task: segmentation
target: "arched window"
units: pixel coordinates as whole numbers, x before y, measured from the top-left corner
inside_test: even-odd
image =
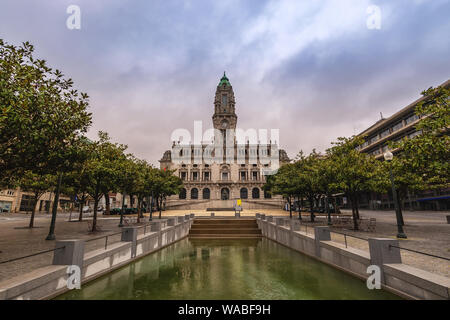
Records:
[[[241,188],[240,191],[240,198],[243,199],[248,199],[248,192],[247,188]]]
[[[264,191],[264,198],[266,199],[270,199],[271,198],[271,194],[267,191]]]
[[[198,199],[198,190],[197,188],[193,188],[191,191],[191,199]]]
[[[230,196],[230,190],[227,188],[222,188],[221,191],[221,200],[229,200]]]
[[[181,190],[179,194],[179,199],[186,199],[186,189],[185,188],[181,189]]]
[[[208,188],[204,188],[203,191],[203,199],[210,199],[210,189]]]
[[[259,199],[260,197],[260,193],[259,189],[255,187],[255,188],[252,189],[252,198],[255,199]]]

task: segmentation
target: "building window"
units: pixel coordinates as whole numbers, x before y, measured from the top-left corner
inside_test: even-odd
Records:
[[[260,192],[258,188],[253,188],[252,191],[252,198],[255,199],[259,199],[260,197]]]
[[[191,191],[191,199],[198,199],[198,190],[197,188],[193,188]]]
[[[370,144],[371,144],[377,141],[378,139],[379,141],[379,137],[380,136],[377,135],[373,136],[370,140]]]
[[[409,134],[408,135],[407,137],[411,139],[421,134],[422,132],[420,129],[419,131],[415,131]]]
[[[222,172],[222,180],[228,180],[228,172]]]
[[[203,199],[210,199],[210,189],[208,188],[204,188],[203,191]]]
[[[247,199],[248,197],[248,192],[247,188],[241,188],[240,191],[240,198],[243,199]]]
[[[385,130],[381,132],[381,135],[380,133],[381,138],[383,138],[389,135],[390,134],[390,130],[388,129]]]
[[[181,178],[180,176],[181,180],[185,181],[186,179],[186,172],[181,172]]]
[[[405,122],[407,126],[408,125],[419,119],[419,117],[415,114],[413,114],[413,115],[407,118],[406,118]]]
[[[181,190],[179,194],[179,199],[186,199],[186,189],[185,188],[181,189]]]
[[[392,127],[392,132],[394,132],[402,128],[403,126],[403,122],[400,122],[396,124]]]
[[[245,181],[246,179],[246,172],[245,171],[241,171],[240,174],[241,181]]]
[[[229,200],[230,196],[230,192],[228,188],[222,188],[221,191],[221,200]]]
[[[209,181],[210,179],[210,172],[206,171],[208,172],[204,172],[204,181]]]
[[[257,171],[253,171],[252,174],[252,180],[254,181],[258,180],[258,172]]]
[[[198,179],[198,172],[193,172],[192,175],[192,179],[193,181],[197,181]]]
[[[227,101],[227,96],[228,95],[224,94],[222,96],[222,106],[226,106],[228,102]]]

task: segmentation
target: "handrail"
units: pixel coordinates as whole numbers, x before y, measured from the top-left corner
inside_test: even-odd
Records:
[[[123,233],[122,232],[121,230],[121,232],[113,233],[98,237],[85,240],[85,243],[97,240],[108,237],[113,236],[119,234]]]
[[[389,246],[389,250],[392,247],[412,252],[417,253],[424,255],[430,256],[431,257],[443,259],[445,260],[450,261],[450,258],[439,256],[423,252],[411,249],[399,247],[400,246],[390,245]]]
[[[368,241],[368,239],[366,238],[364,238],[353,235],[345,233],[337,232],[333,230],[331,230],[329,231],[337,234],[339,234],[349,236],[354,238],[366,241]]]
[[[35,256],[46,253],[54,251],[65,248],[65,246],[61,246],[63,247],[60,247],[43,251],[32,254],[25,256],[15,258],[3,261],[0,262],[0,264],[3,264],[19,260]]]

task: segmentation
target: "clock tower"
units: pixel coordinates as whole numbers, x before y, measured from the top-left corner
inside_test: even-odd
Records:
[[[219,130],[224,131],[228,129],[236,129],[237,116],[235,112],[235,99],[233,90],[228,78],[226,76],[225,72],[219,83],[216,90],[215,98],[214,102],[215,110],[212,118],[214,128]]]

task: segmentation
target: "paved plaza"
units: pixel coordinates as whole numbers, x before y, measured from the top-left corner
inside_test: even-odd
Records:
[[[54,248],[56,242],[44,240],[48,232],[50,220],[50,214],[37,214],[34,229],[28,229],[29,215],[25,214],[0,214],[0,262],[10,259]],[[404,211],[405,229],[408,239],[400,241],[399,246],[441,256],[450,257],[450,226],[446,221],[446,216],[450,212],[414,212]],[[62,213],[58,215],[56,226],[56,240],[71,239],[92,239],[120,231],[118,216],[107,216],[99,215],[98,224],[102,231],[93,234],[88,231],[89,223],[92,219],[91,214],[85,215],[86,222],[68,222],[70,213]],[[346,228],[331,228],[335,231],[357,236],[366,239],[370,237],[388,237],[395,238],[396,232],[395,215],[394,211],[370,211],[360,210],[361,218],[375,217],[377,221],[375,232],[360,231],[356,232]],[[5,264],[0,264],[0,281],[28,272],[40,267],[51,264],[53,253],[48,253]],[[428,271],[450,277],[449,261],[443,260],[401,250],[403,262]],[[177,216],[193,213],[197,216],[210,216],[211,212],[194,210],[172,210],[163,212],[162,217]],[[276,216],[289,216],[289,212],[281,210],[244,210],[240,216],[253,216],[257,213],[263,213]],[[347,246],[368,251],[367,241],[354,238],[347,236]],[[103,247],[105,243],[104,238],[86,243],[86,252]],[[343,243],[345,238],[339,234],[332,234],[332,240]],[[234,212],[216,212],[216,216],[234,216]],[[120,234],[109,238],[108,243],[120,241]],[[309,214],[304,211],[303,215],[303,222],[308,220]],[[78,219],[78,213],[72,213],[72,220]],[[323,224],[319,222],[314,224],[308,223],[310,227]],[[307,232],[313,234],[313,228],[308,228]],[[126,217],[131,220],[135,219],[135,215]],[[148,221],[148,214],[145,214],[144,222]],[[344,216],[351,213],[347,211],[343,211]],[[158,212],[154,212],[154,217],[158,218]]]

